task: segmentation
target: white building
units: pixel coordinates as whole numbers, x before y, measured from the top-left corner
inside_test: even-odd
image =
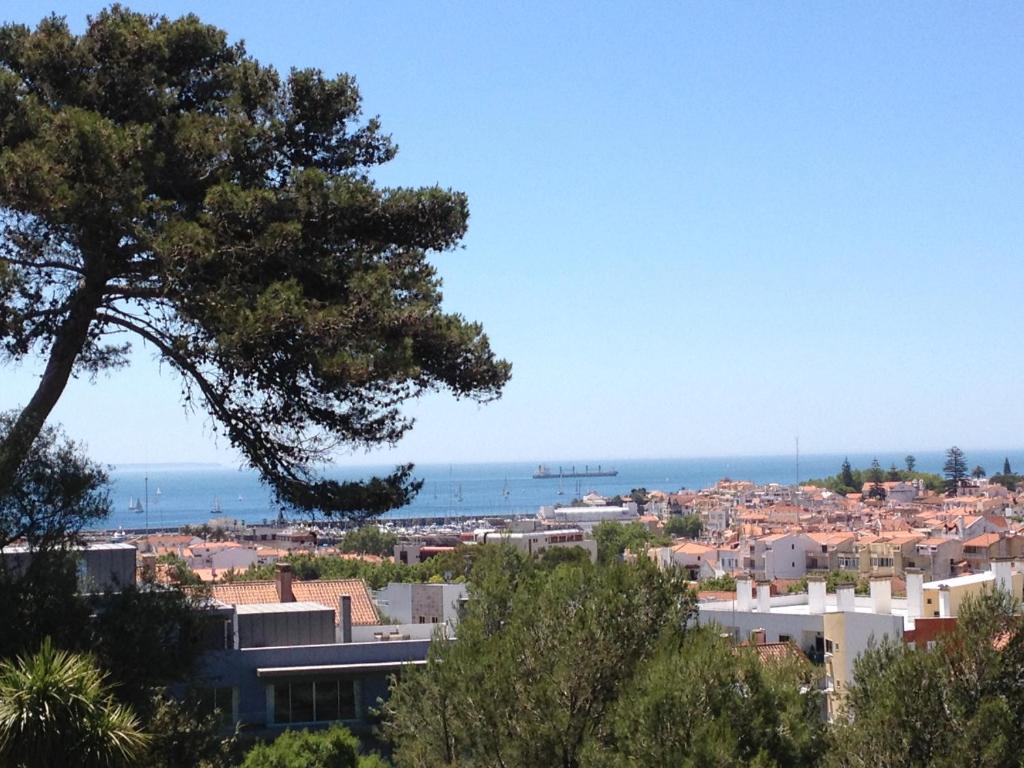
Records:
[[[506,543],[529,555],[540,555],[549,548],[566,547],[579,547],[587,552],[592,562],[597,560],[597,542],[587,537],[583,530],[577,528],[552,530],[540,530],[525,532],[508,532],[491,529],[480,529],[474,532],[474,540],[479,544],[499,542]]]
[[[538,516],[542,522],[564,524],[568,526],[575,526],[588,531],[600,522],[614,522],[625,523],[634,522],[639,519],[635,505],[625,506],[606,506],[592,507],[588,506],[574,507],[541,507]]]
[[[467,598],[467,591],[464,584],[402,583],[393,582],[374,593],[375,601],[381,613],[395,623],[404,624],[457,623],[462,602]]]

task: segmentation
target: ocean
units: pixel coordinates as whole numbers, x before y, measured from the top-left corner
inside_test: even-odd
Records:
[[[422,491],[407,507],[387,513],[385,518],[502,516],[535,514],[542,505],[562,504],[591,491],[604,495],[626,494],[635,487],[668,492],[709,487],[722,478],[767,483],[793,484],[797,477],[796,456],[763,456],[628,460],[549,460],[542,462],[557,474],[559,467],[618,469],[617,477],[567,479],[532,479],[539,464],[513,463],[418,465],[414,474],[425,481]],[[111,515],[95,527],[105,529],[165,528],[203,524],[215,516],[251,522],[276,519],[280,510],[255,472],[216,465],[151,465],[116,466],[111,472]],[[968,466],[981,465],[991,473],[1001,472],[1005,457],[1015,470],[1024,470],[1024,448],[1011,451],[967,451]],[[837,473],[845,456],[841,454],[800,456],[799,479],[818,478]],[[330,468],[326,474],[337,479],[358,479],[389,472],[393,467],[337,467]],[[945,452],[915,452],[918,471],[941,473]],[[884,469],[894,463],[902,469],[905,453],[877,455]],[[873,454],[849,454],[854,468],[869,467]],[[133,499],[140,499],[143,511],[130,510]]]

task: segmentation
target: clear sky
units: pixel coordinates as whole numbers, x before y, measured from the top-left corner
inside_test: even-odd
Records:
[[[434,396],[412,406],[418,425],[394,452],[348,457],[353,462],[772,454],[790,452],[797,433],[806,452],[1019,447],[1024,423],[1024,356],[1019,345],[1024,278],[1024,3],[666,3],[177,2],[145,1],[130,7],[174,16],[192,10],[246,42],[250,54],[279,68],[310,66],[357,76],[368,114],[378,114],[401,148],[398,158],[378,174],[384,184],[442,184],[468,192],[472,214],[464,249],[439,257],[447,308],[483,322],[497,351],[514,363],[513,378],[502,400],[486,407]],[[54,415],[102,461],[232,461],[228,446],[214,444],[201,414],[183,415],[174,378],[140,349],[135,366],[96,383],[73,382]],[[5,1],[0,18],[32,24],[56,6],[79,31],[97,3]],[[27,400],[37,369],[0,370],[0,408]]]

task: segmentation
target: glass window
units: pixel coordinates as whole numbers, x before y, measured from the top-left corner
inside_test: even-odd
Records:
[[[315,720],[314,696],[313,682],[292,682],[291,687],[291,722],[311,722]]]
[[[354,680],[334,679],[335,680],[299,681],[274,685],[274,722],[278,724],[324,722],[351,719],[356,718],[355,693]]]
[[[287,723],[291,722],[290,693],[290,685],[286,683],[282,684],[278,684],[274,686],[274,720],[278,723]]]
[[[315,695],[316,705],[315,720],[320,721],[334,721],[340,719],[339,708],[339,681],[318,681],[315,685]]]

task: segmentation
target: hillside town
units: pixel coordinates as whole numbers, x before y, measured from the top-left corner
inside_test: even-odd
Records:
[[[610,552],[613,559],[654,561],[660,569],[682,574],[697,595],[696,623],[714,625],[738,644],[754,644],[765,654],[795,654],[820,667],[825,719],[841,714],[843,695],[854,679],[854,662],[870,645],[888,639],[926,647],[955,626],[958,609],[967,597],[996,586],[1019,598],[1024,596],[1024,527],[1015,493],[983,477],[959,480],[949,492],[930,491],[921,480],[875,481],[859,493],[839,494],[813,485],[787,486],[726,479],[699,491],[640,490],[610,499],[590,492],[570,505],[542,507],[535,517],[410,527],[379,523],[365,527],[377,552],[352,551],[356,533],[296,522],[252,525],[221,518],[195,531],[94,535],[80,550],[79,580],[83,591],[116,590],[127,583],[185,585],[202,592],[206,614],[216,626],[198,685],[221,707],[230,700],[231,723],[253,729],[288,723],[340,719],[370,727],[377,700],[387,695],[387,676],[405,664],[424,664],[432,637],[456,637],[460,607],[468,598],[463,574],[411,570],[489,544],[506,545],[533,559],[556,550],[574,550],[593,563],[608,555],[600,543],[615,529],[632,532],[635,543]],[[264,701],[295,677],[352,672],[343,717],[334,708],[320,713],[285,711]],[[382,574],[372,586],[365,577],[297,579],[294,566],[303,563],[338,564]],[[26,567],[32,552],[16,544],[2,550],[6,570],[16,573]],[[673,538],[667,533],[686,520],[693,535]]]

